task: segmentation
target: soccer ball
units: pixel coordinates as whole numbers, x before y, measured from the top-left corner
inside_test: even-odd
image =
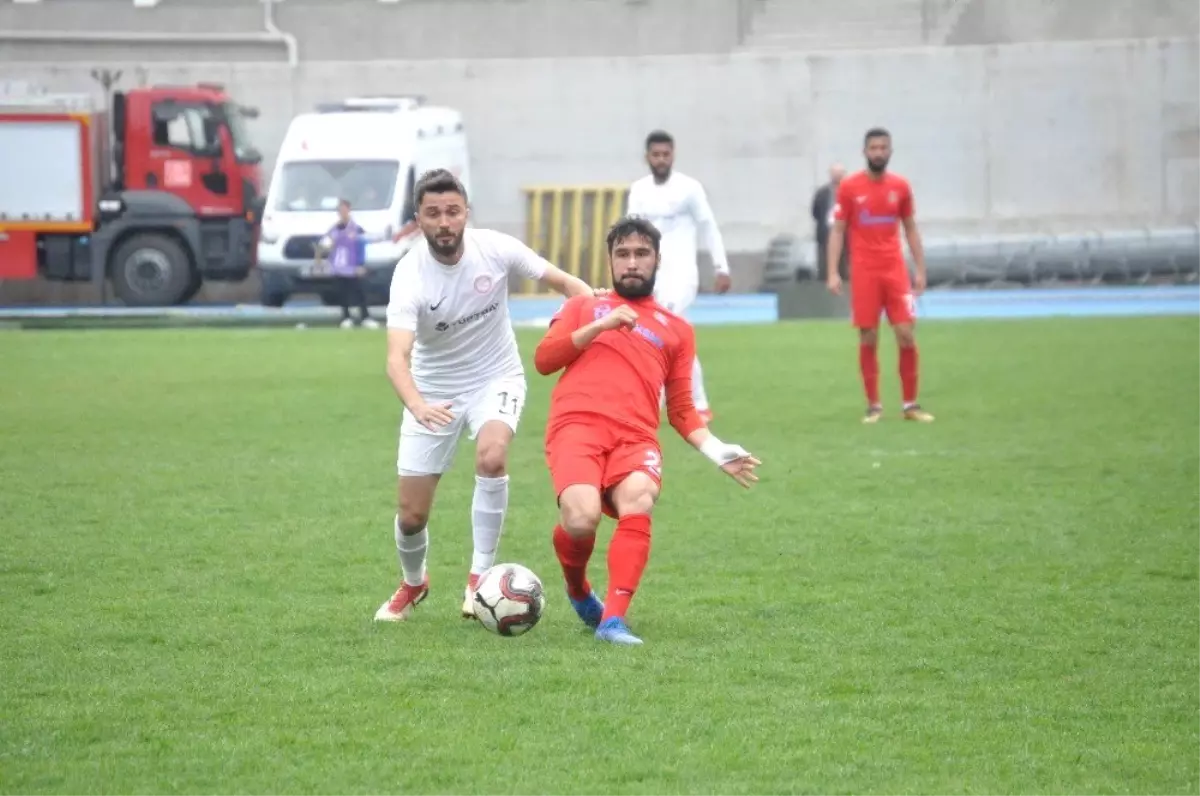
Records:
[[[498,564],[483,573],[477,582],[473,605],[475,616],[485,628],[502,636],[518,636],[531,630],[541,618],[545,604],[543,584],[532,570],[518,564]]]

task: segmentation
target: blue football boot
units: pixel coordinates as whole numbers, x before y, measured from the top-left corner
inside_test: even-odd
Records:
[[[643,641],[632,633],[621,617],[612,617],[600,624],[595,633],[596,639],[618,645],[631,646],[642,645]]]
[[[583,623],[593,629],[599,626],[603,614],[604,606],[594,592],[590,592],[587,596],[580,600],[569,598],[575,611]]]

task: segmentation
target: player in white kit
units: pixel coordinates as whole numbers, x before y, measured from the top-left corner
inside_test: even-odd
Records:
[[[656,300],[674,313],[684,316],[698,293],[697,236],[702,239],[704,248],[710,253],[716,273],[714,291],[725,294],[732,286],[724,244],[704,189],[698,181],[673,170],[674,140],[668,133],[658,130],[648,134],[645,144],[646,160],[651,173],[633,183],[630,188],[627,213],[649,219],[662,233],[661,258],[654,294]],[[704,385],[698,356],[693,362],[693,398],[697,411],[705,422],[711,422],[712,414]]]
[[[471,513],[474,549],[462,610],[464,616],[472,616],[473,591],[479,575],[493,565],[508,503],[507,453],[524,407],[526,381],[508,310],[508,285],[511,272],[539,281],[567,296],[594,293],[586,283],[560,270],[513,237],[493,231],[467,228],[468,206],[465,189],[451,173],[440,169],[425,173],[414,187],[418,223],[425,238],[400,260],[393,275],[387,315],[388,338],[387,371],[404,406],[398,453],[398,511],[393,528],[404,582],[378,610],[376,621],[402,621],[430,593],[426,569],[428,534],[427,523],[439,478],[451,465],[463,430],[476,442],[474,494]]]

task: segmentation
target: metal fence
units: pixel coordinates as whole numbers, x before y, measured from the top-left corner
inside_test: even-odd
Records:
[[[608,230],[624,212],[629,185],[593,185],[552,185],[527,187],[523,189],[526,205],[526,244],[547,259],[572,274],[595,286],[611,286],[610,272],[607,266],[605,238]],[[520,293],[533,294],[543,289],[531,282],[514,286]]]
[[[1200,276],[1200,226],[1154,229],[1149,228],[1050,235],[1000,235],[976,238],[933,238],[925,241],[928,283],[932,287],[1001,287],[1064,284],[1128,284],[1196,282]],[[774,292],[795,282],[818,278],[814,242],[785,234],[774,239],[767,250],[762,289]]]

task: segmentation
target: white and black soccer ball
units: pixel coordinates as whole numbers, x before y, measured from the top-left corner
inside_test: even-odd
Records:
[[[543,585],[537,575],[527,568],[518,564],[497,564],[481,575],[477,583],[473,605],[475,616],[485,628],[502,636],[518,636],[531,630],[539,621],[544,611],[545,598]]]

